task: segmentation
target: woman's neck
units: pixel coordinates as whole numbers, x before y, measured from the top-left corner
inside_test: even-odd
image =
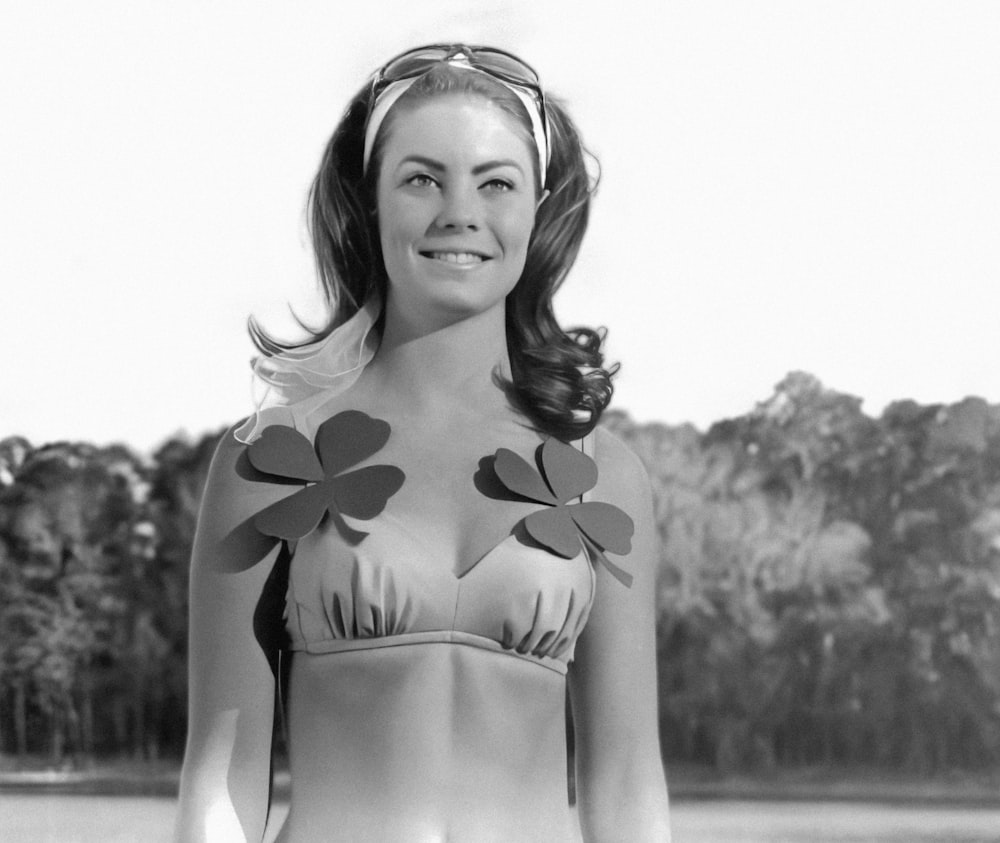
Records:
[[[489,411],[505,403],[505,398],[494,382],[494,372],[510,378],[510,365],[506,337],[504,302],[495,308],[430,330],[414,324],[388,306],[382,339],[378,351],[365,373],[365,378],[381,398],[403,402],[415,411],[432,410],[439,412],[448,405],[479,406]]]

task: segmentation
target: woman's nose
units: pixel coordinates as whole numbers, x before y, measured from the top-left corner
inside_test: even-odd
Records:
[[[437,228],[449,230],[478,230],[481,223],[478,196],[474,190],[462,189],[451,189],[443,192],[441,209],[435,221]]]

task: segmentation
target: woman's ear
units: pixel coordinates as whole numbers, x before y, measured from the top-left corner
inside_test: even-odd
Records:
[[[545,200],[550,195],[550,191],[546,189],[542,193],[536,202],[536,213],[540,207]]]

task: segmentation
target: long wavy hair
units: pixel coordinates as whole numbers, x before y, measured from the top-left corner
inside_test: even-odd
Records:
[[[506,330],[512,380],[495,376],[511,402],[541,431],[570,442],[591,432],[613,395],[611,379],[619,366],[605,367],[601,347],[606,332],[582,326],[563,331],[555,317],[551,301],[576,259],[587,226],[590,201],[599,180],[587,172],[586,153],[575,125],[560,102],[546,96],[551,154],[545,185],[550,194],[539,206],[521,277],[506,301]],[[319,341],[356,313],[373,294],[386,299],[388,284],[380,242],[376,210],[376,182],[384,140],[400,107],[447,93],[483,96],[512,115],[528,140],[531,136],[531,124],[522,102],[508,89],[488,76],[442,64],[416,80],[390,111],[375,140],[367,173],[363,169],[363,145],[371,90],[368,84],[353,97],[327,145],[308,197],[309,224],[318,275],[329,310],[328,322],[317,330],[301,323],[311,336],[302,343],[284,343],[269,335],[255,319],[249,321],[250,336],[262,353],[271,355]]]

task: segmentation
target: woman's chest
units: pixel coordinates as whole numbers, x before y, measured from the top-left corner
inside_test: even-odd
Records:
[[[476,427],[471,425],[433,429],[416,419],[393,419],[385,445],[355,465],[357,479],[345,484],[339,496],[349,525],[370,534],[379,534],[392,542],[400,535],[421,548],[425,556],[458,575],[466,571],[515,530],[525,517],[546,506],[509,488],[497,473],[496,457],[501,448],[517,454],[524,463],[535,468],[541,481],[543,472],[538,457],[543,442],[537,434],[518,425],[498,423]],[[385,505],[375,518],[363,522],[350,518],[350,512],[368,508],[348,500],[351,496],[385,498]],[[379,472],[393,469],[403,481],[396,488],[377,490]],[[382,478],[391,480],[391,474],[383,473]]]
[[[301,447],[309,442],[299,431],[267,431],[249,451],[255,467],[305,479],[307,484],[258,519],[275,535],[294,540],[287,605],[289,630],[296,648],[309,649],[318,641],[398,636],[431,631],[452,631],[492,640],[504,648],[539,656],[568,655],[590,609],[594,586],[587,518],[595,515],[580,498],[596,481],[596,467],[576,446],[545,439],[519,426],[513,430],[428,431],[413,423],[386,422],[359,411],[343,411],[323,422],[314,433],[315,459]],[[292,444],[302,461],[292,466]],[[308,518],[298,518],[296,510],[308,509]]]
[[[316,641],[403,637],[435,632],[455,632],[493,641],[505,649],[540,657],[571,658],[573,645],[589,613],[595,581],[592,566],[582,547],[574,558],[564,558],[524,541],[512,530],[478,558],[443,557],[444,547],[433,530],[386,513],[375,521],[361,543],[347,543],[336,529],[321,528],[299,542],[292,557],[287,601],[289,630],[293,639],[316,646]]]
[[[498,474],[495,455],[484,456],[459,447],[442,460],[418,449],[387,449],[383,458],[406,474],[404,482],[376,517],[363,521],[347,517],[349,531],[342,530],[339,519],[328,518],[297,544],[291,565],[288,606],[291,636],[306,642],[401,637],[446,631],[492,641],[506,649],[533,656],[569,660],[593,599],[594,573],[581,541],[569,556],[556,554],[533,539],[525,528],[525,519],[542,514],[550,507],[524,498],[507,488]]]

